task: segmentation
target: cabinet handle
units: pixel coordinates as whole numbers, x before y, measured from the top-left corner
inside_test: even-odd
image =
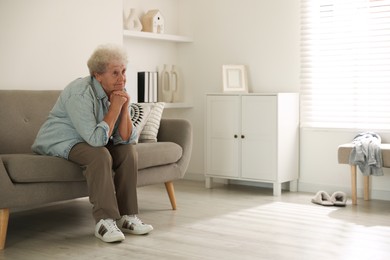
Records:
[[[241,135],[241,138],[244,139],[245,137],[245,135]]]
[[[235,133],[234,138],[237,138],[239,136],[236,134]]]

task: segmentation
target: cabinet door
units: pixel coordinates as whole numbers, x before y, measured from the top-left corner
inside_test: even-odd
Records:
[[[277,96],[242,96],[242,132],[243,138],[241,139],[242,143],[242,172],[241,177],[244,179],[250,179],[272,181],[276,181],[277,145]]]
[[[240,133],[239,119],[240,111],[240,100],[238,96],[207,96],[207,104],[206,141],[206,175],[211,175],[233,177],[238,177],[240,172],[239,169],[240,165],[239,146],[240,140],[238,137]]]

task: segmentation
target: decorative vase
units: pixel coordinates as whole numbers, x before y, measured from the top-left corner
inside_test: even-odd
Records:
[[[139,17],[138,18],[136,9],[132,8],[131,7],[129,15],[126,19],[124,13],[124,28],[128,30],[139,31],[143,30],[142,29],[142,24]]]
[[[172,92],[172,102],[179,102],[180,100],[180,96],[179,79],[179,75],[177,69],[175,65],[172,65],[172,68],[170,72],[170,77],[171,75],[170,82],[170,88]]]
[[[161,73],[161,90],[162,102],[165,102],[170,103],[173,101],[172,98],[172,93],[170,81],[170,73],[168,69],[168,65],[166,64],[164,64],[163,69]]]

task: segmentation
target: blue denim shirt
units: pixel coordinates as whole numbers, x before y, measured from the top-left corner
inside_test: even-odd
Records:
[[[110,103],[106,94],[102,86],[94,77],[89,76],[77,79],[72,82],[63,90],[56,103],[50,112],[47,120],[41,127],[33,144],[32,149],[35,153],[60,157],[67,159],[71,149],[76,143],[85,142],[95,147],[105,146],[110,139],[116,144],[135,143],[137,131],[133,124],[133,130],[129,140],[122,140],[118,132],[119,118],[117,121],[114,128],[112,136],[108,136],[109,130],[109,126],[103,119],[108,110]]]

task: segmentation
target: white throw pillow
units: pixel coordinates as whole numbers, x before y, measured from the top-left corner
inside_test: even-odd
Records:
[[[157,135],[164,106],[165,103],[159,102],[157,103],[132,103],[131,106],[130,113],[133,124],[137,127],[138,134],[136,142],[157,142]]]
[[[137,135],[136,142],[138,142],[139,137],[146,123],[151,110],[151,106],[146,106],[141,103],[132,103],[130,109],[130,114],[133,124],[137,129]]]
[[[156,102],[158,103],[152,103],[154,104],[151,110],[146,123],[144,126],[139,138],[140,143],[141,142],[157,142],[157,137],[161,119],[164,107],[164,103],[160,102]]]

